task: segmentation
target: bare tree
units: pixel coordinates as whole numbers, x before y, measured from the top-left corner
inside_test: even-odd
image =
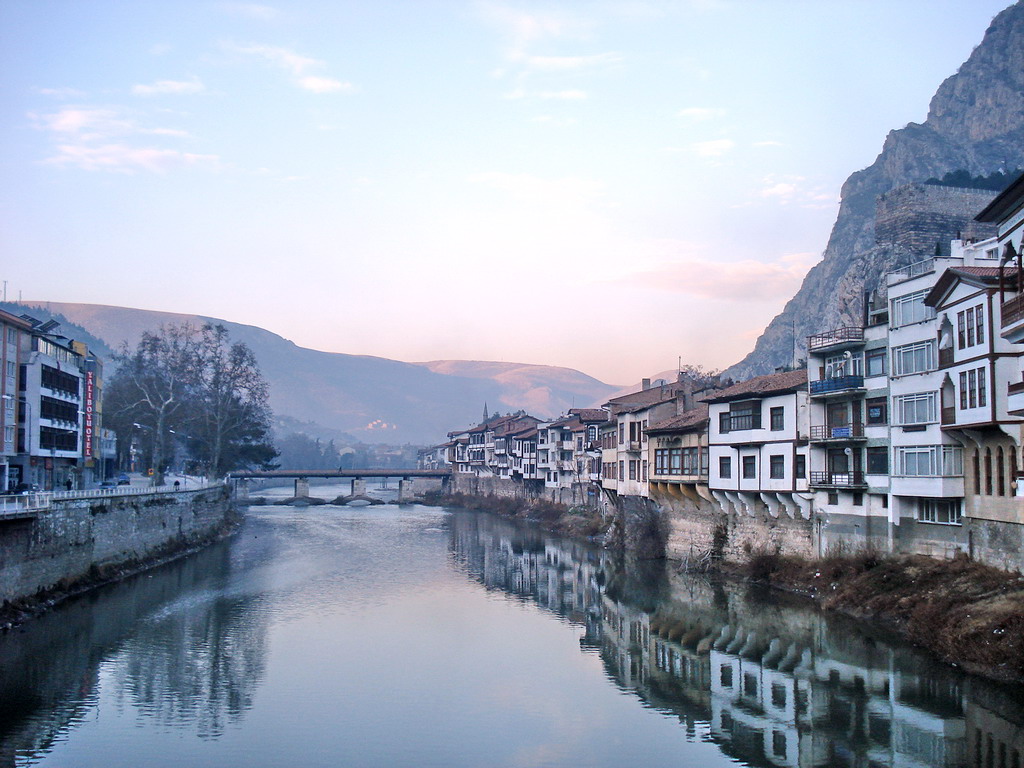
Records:
[[[196,407],[192,409],[190,428],[196,452],[205,456],[209,476],[217,476],[242,463],[265,463],[274,457],[269,438],[270,411],[267,404],[268,388],[252,350],[242,342],[230,343],[227,329],[221,325],[205,324],[201,330],[196,387]]]
[[[126,428],[136,423],[151,431],[154,484],[163,484],[169,431],[179,425],[189,406],[197,379],[201,337],[194,326],[185,324],[161,326],[158,332],[145,332],[134,351],[125,344],[115,358],[119,368],[111,381],[105,401],[105,410],[122,429],[118,430],[123,435]]]

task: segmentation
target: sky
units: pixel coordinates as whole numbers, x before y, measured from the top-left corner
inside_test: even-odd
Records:
[[[888,131],[925,119],[931,94],[964,62],[1006,0],[576,0],[572,2],[295,1],[274,3],[104,0],[7,0],[0,4],[0,278],[9,300],[82,302],[197,314],[264,327],[309,348],[406,360],[473,359],[569,366],[613,384],[625,384],[684,363],[720,369],[738,361],[796,290],[827,244],[845,177],[873,162]]]

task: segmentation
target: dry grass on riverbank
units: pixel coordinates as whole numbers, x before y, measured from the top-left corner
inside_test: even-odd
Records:
[[[1024,681],[1024,576],[1004,572],[961,557],[950,561],[920,556],[885,556],[874,553],[829,556],[819,561],[807,561],[768,553],[754,554],[746,565],[730,567],[741,575],[785,589],[813,596],[823,608],[883,622],[899,630],[912,641],[969,670],[1004,680]]]
[[[429,503],[494,513],[504,517],[528,521],[547,531],[564,536],[595,540],[603,537],[609,525],[598,510],[582,507],[572,507],[542,499],[518,499],[491,495],[481,496],[456,493],[445,495],[433,495],[428,498]]]

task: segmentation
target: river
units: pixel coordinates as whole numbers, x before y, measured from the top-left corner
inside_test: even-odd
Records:
[[[696,766],[991,766],[1024,768],[1024,691],[969,677],[859,623],[822,616],[801,601],[676,573],[661,563],[628,563],[601,550],[543,535],[489,515],[431,507],[386,505],[369,507],[253,507],[237,536],[201,552],[74,600],[0,638],[0,766],[156,766],[618,766],[630,764]]]

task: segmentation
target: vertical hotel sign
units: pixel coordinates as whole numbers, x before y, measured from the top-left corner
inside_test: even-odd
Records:
[[[93,442],[95,433],[94,428],[94,416],[95,373],[87,370],[85,384],[85,404],[83,452],[86,465],[93,466]]]

